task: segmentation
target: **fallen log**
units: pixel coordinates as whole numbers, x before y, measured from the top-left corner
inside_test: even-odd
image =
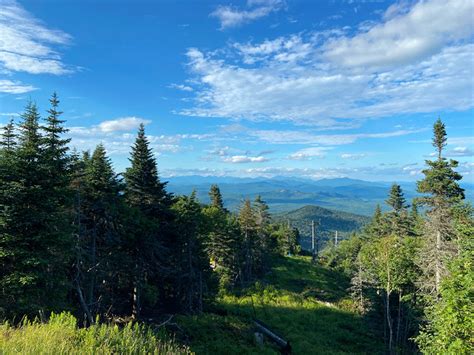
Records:
[[[265,335],[276,344],[280,347],[280,350],[282,354],[291,354],[292,350],[291,347],[290,342],[286,340],[269,328],[269,326],[260,321],[256,319],[254,319],[254,323],[259,332],[260,332]]]

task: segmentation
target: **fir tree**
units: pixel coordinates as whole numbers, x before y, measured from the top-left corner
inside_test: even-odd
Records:
[[[15,149],[17,136],[15,132],[15,127],[13,119],[11,119],[8,124],[7,124],[3,127],[3,131],[1,136],[2,138],[0,142],[0,148],[5,152],[11,152]]]
[[[135,260],[134,270],[133,303],[133,316],[138,318],[141,308],[141,295],[147,278],[153,278],[158,274],[160,266],[163,262],[163,247],[173,248],[169,225],[172,219],[170,211],[171,197],[165,190],[165,184],[160,181],[157,170],[156,161],[149,146],[149,142],[145,134],[144,125],[140,124],[137,137],[131,153],[131,167],[127,169],[124,175],[125,179],[125,199],[130,207],[138,209],[147,220],[136,233],[134,242],[130,245],[132,256]]]
[[[400,213],[401,211],[407,207],[405,198],[401,188],[399,184],[393,184],[390,190],[389,197],[386,202],[396,213]]]
[[[224,210],[224,208],[223,199],[219,188],[217,184],[212,184],[210,189],[209,194],[211,205],[211,206],[216,207],[222,210]]]
[[[418,199],[418,202],[423,204],[428,207],[427,215],[428,219],[425,229],[425,245],[421,259],[425,278],[422,283],[424,289],[430,293],[435,295],[439,294],[440,286],[442,277],[447,274],[446,265],[446,261],[449,256],[453,254],[455,249],[452,242],[453,232],[453,228],[451,214],[452,208],[464,198],[464,191],[459,185],[458,181],[462,179],[462,176],[454,170],[458,166],[458,162],[454,160],[446,160],[442,155],[443,149],[447,141],[445,128],[443,123],[438,119],[434,126],[434,132],[433,145],[436,149],[438,154],[437,160],[433,161],[426,160],[428,168],[423,170],[425,178],[417,183],[419,193],[428,194]]]
[[[152,151],[149,146],[149,142],[145,134],[144,124],[140,124],[137,137],[131,153],[131,167],[127,169],[124,175],[126,183],[125,196],[128,203],[132,206],[139,208],[146,216],[154,218],[162,217],[166,215],[166,210],[169,206],[171,202],[170,197],[165,190],[166,183],[162,183],[159,179],[156,162]]]

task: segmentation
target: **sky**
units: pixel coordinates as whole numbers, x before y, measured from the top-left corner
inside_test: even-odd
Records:
[[[381,0],[252,0],[227,2],[223,0],[117,0],[0,0],[0,126],[12,118],[18,122],[28,100],[35,101],[45,117],[50,94],[58,92],[72,145],[80,150],[93,150],[98,143],[104,143],[118,173],[129,165],[128,156],[139,124],[144,123],[162,176],[199,175],[248,177],[294,176],[313,179],[346,177],[377,181],[418,181],[426,159],[432,159],[434,149],[431,144],[432,125],[439,116],[445,122],[449,138],[445,156],[459,161],[459,170],[467,181],[474,183],[474,0],[385,1]]]

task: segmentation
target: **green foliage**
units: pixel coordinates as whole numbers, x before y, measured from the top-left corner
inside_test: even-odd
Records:
[[[318,223],[316,231],[316,235],[320,250],[322,250],[327,242],[333,239],[336,231],[338,231],[341,240],[349,237],[350,233],[361,228],[371,220],[368,217],[324,208],[317,206],[306,206],[297,210],[286,213],[275,215],[274,220],[281,223],[286,223],[290,222],[291,225],[299,230],[301,238],[301,245],[303,249],[311,250],[311,221],[313,220]]]
[[[129,323],[122,327],[115,325],[101,324],[93,325],[87,328],[78,328],[76,319],[70,313],[53,314],[47,323],[42,323],[37,320],[31,321],[24,319],[20,326],[14,327],[6,323],[0,325],[0,353],[7,355],[20,353],[25,354],[111,354],[119,353],[138,354],[190,354],[189,349],[176,343],[175,341],[168,339],[162,334],[152,331],[152,329],[142,325]]]
[[[278,348],[266,339],[263,348],[255,345],[253,321],[254,317],[266,323],[274,331],[290,342],[295,354],[341,354],[346,353],[359,354],[366,353],[379,354],[383,353],[383,346],[372,334],[370,329],[363,319],[349,310],[351,302],[347,297],[348,279],[341,274],[313,264],[309,257],[278,257],[273,262],[271,273],[253,286],[242,291],[240,295],[230,294],[223,295],[217,299],[216,312],[190,317],[179,317],[178,322],[190,339],[190,348],[198,354],[216,353],[235,354],[249,353],[268,354],[279,354]]]
[[[471,233],[471,240],[464,247],[460,256],[455,259],[449,266],[450,275],[441,283],[440,299],[427,310],[428,323],[416,339],[423,353],[430,354],[472,354],[474,351],[474,287],[474,251]]]

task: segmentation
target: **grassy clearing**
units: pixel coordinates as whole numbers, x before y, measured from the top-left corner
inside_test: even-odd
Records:
[[[132,324],[120,327],[114,325],[98,324],[86,329],[78,328],[76,320],[71,314],[53,315],[47,324],[25,321],[20,327],[13,327],[7,324],[0,325],[0,354],[110,354],[114,353],[141,354],[185,354],[193,352],[199,354],[278,354],[278,349],[266,340],[262,349],[254,344],[254,327],[251,319],[255,317],[267,324],[292,344],[294,354],[374,354],[383,353],[383,344],[372,336],[366,322],[351,309],[352,304],[347,295],[348,280],[340,274],[319,266],[312,265],[309,257],[279,258],[270,274],[262,281],[238,295],[225,295],[219,298],[213,312],[192,316],[176,316],[177,329],[176,334],[177,341],[170,340],[165,334],[155,332],[144,325]]]
[[[197,317],[179,317],[179,323],[189,336],[187,340],[192,350],[199,354],[213,354],[217,353],[234,354],[275,354],[279,351],[266,341],[264,348],[255,347],[253,337],[254,330],[251,320],[255,315],[292,343],[294,354],[372,354],[383,353],[383,345],[373,337],[365,321],[359,316],[350,310],[352,303],[347,297],[348,280],[339,274],[310,263],[310,258],[300,257],[279,259],[277,264],[263,282],[257,284],[240,295],[227,295],[220,298],[217,307],[217,313],[228,315],[207,314]]]
[[[76,319],[71,314],[63,313],[57,315],[53,314],[48,323],[35,322],[25,320],[20,327],[13,327],[8,324],[0,324],[0,354],[112,354],[116,353],[127,354],[186,354],[191,353],[188,349],[166,338],[163,334],[158,334],[145,326],[136,324],[128,324],[121,328],[116,325],[99,324],[86,328],[78,328]]]

